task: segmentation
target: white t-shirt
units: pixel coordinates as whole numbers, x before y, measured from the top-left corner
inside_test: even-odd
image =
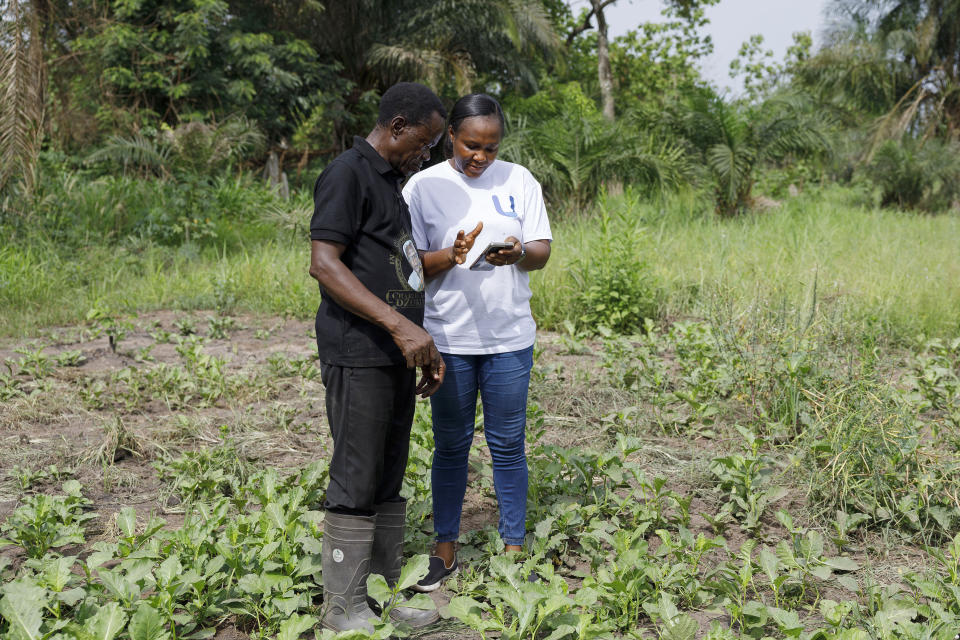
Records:
[[[479,177],[471,178],[456,171],[448,160],[413,175],[402,191],[411,211],[414,244],[421,251],[433,251],[452,246],[459,230],[469,232],[482,220],[483,228],[465,262],[427,281],[424,326],[441,352],[465,355],[511,352],[527,348],[534,343],[536,326],[531,314],[529,302],[531,295],[528,273],[512,265],[481,271],[468,269],[490,242],[501,242],[511,235],[524,242],[552,239],[540,185],[525,167],[496,159]]]

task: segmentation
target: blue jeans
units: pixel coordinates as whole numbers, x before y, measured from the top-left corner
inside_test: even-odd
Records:
[[[447,369],[444,382],[431,398],[435,447],[431,472],[434,526],[437,542],[453,542],[459,537],[460,522],[468,472],[468,457],[474,434],[476,401],[478,390],[482,401],[485,437],[493,460],[493,479],[500,512],[498,531],[505,544],[522,545],[524,541],[528,474],[525,451],[525,430],[527,395],[533,360],[533,346],[519,351],[479,355],[442,354]]]

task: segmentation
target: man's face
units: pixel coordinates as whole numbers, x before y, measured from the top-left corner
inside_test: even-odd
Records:
[[[435,111],[426,123],[415,125],[404,124],[400,128],[395,127],[393,133],[393,147],[390,162],[394,169],[405,175],[410,175],[418,171],[424,162],[429,160],[431,148],[436,145],[443,132],[444,119]]]

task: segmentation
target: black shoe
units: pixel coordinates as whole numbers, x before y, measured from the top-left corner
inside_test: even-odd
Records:
[[[451,567],[447,567],[443,559],[437,556],[430,556],[429,561],[429,570],[426,576],[417,583],[411,589],[418,592],[425,593],[432,592],[438,589],[446,579],[454,575],[458,570],[458,563],[455,558]]]

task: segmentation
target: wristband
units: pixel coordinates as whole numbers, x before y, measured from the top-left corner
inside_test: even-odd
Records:
[[[525,259],[527,254],[526,253],[525,247],[521,242],[521,253],[519,258],[518,259],[514,264],[519,264]]]

